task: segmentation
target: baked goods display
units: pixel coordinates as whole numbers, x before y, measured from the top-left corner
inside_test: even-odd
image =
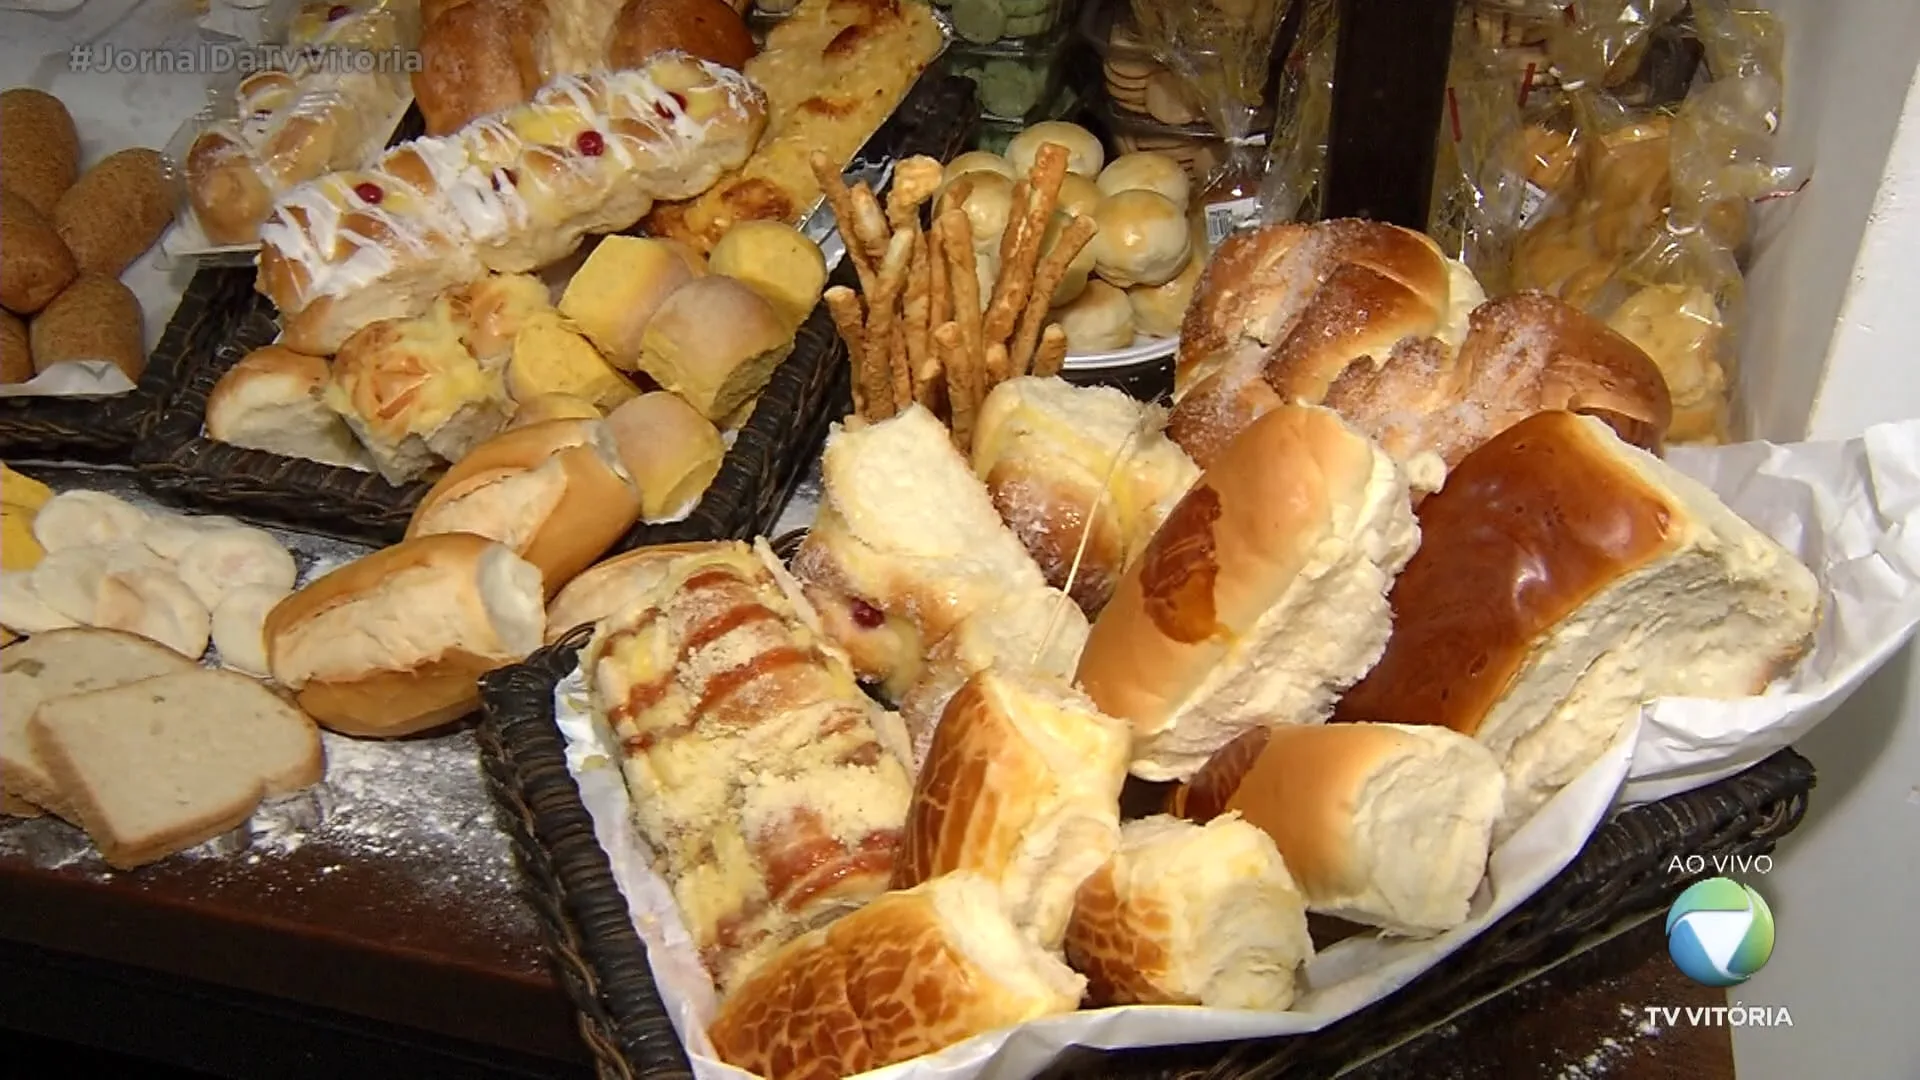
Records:
[[[767,34],[763,49],[742,68],[746,78],[766,95],[766,133],[748,159],[729,163],[729,171],[702,194],[666,195],[645,220],[650,235],[679,240],[704,254],[732,227],[748,220],[766,220],[797,224],[820,202],[824,188],[811,156],[823,154],[836,175],[896,108],[945,43],[943,33],[926,5],[917,0],[803,0]]]
[[[404,66],[392,61],[416,45],[418,13],[408,4],[378,0],[341,3],[308,1],[288,20],[284,65],[246,71],[214,118],[202,124],[182,157],[187,200],[202,241],[213,249],[254,245],[276,199],[291,187],[331,171],[358,167],[378,157],[411,100]]]
[[[72,117],[58,97],[23,86],[0,94],[0,236],[0,384],[19,385],[71,361],[105,361],[130,383],[138,382],[147,364],[144,318],[138,298],[118,279],[154,243],[172,220],[176,194],[172,170],[160,153],[139,147],[114,151],[82,171],[78,133]]]
[[[591,0],[581,3],[550,3],[546,0],[449,0],[423,6],[419,66],[411,75],[412,92],[421,109],[428,135],[449,135],[481,116],[529,102],[540,88],[558,77],[637,67],[657,53],[672,50],[739,71],[755,53],[754,42],[738,12],[722,0]]]

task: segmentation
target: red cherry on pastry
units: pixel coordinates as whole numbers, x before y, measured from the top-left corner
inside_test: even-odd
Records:
[[[346,16],[351,13],[352,9],[345,5],[335,5],[328,10],[326,17],[329,22],[338,20]]]
[[[854,623],[866,629],[876,629],[885,624],[886,617],[884,612],[863,600],[853,599],[850,602],[850,615]]]
[[[591,157],[597,157],[604,153],[605,147],[604,137],[598,131],[587,131],[580,134],[576,139],[576,147],[581,154]]]
[[[384,191],[377,185],[370,182],[362,182],[354,186],[353,191],[360,199],[370,204],[377,205],[384,199]]]
[[[669,91],[669,95],[680,112],[684,113],[688,106],[688,100],[682,93]],[[656,102],[653,107],[657,115],[664,120],[672,120],[675,114],[662,103]]]
[[[514,171],[510,169],[501,169],[495,171],[490,177],[490,183],[494,191],[500,191],[509,186],[515,186],[517,182],[517,177]]]

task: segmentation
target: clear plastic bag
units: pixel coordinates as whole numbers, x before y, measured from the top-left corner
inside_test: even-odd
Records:
[[[1300,0],[1304,5],[1299,31],[1285,60],[1277,88],[1273,131],[1268,144],[1268,157],[1258,199],[1258,220],[1264,224],[1308,220],[1318,217],[1320,184],[1327,156],[1338,23],[1337,0]]]

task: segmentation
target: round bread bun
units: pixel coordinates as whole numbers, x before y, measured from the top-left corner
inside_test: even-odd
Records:
[[[999,174],[982,172],[970,175],[972,190],[960,206],[967,213],[974,246],[977,252],[997,252],[1004,232],[1009,222],[1013,181]]]
[[[1084,245],[1069,264],[1065,273],[1049,301],[1050,307],[1060,307],[1077,299],[1087,287],[1094,265],[1093,244]],[[1073,217],[1064,211],[1057,211],[1051,220],[1042,244],[1043,259],[1051,254],[1061,233]]]
[[[797,229],[781,221],[752,220],[736,224],[723,235],[708,256],[709,272],[742,281],[760,293],[796,327],[804,323],[820,300],[827,278],[827,266],[820,248]]]
[[[58,493],[40,509],[33,519],[33,534],[43,548],[50,553],[65,549],[135,541],[151,520],[146,512],[115,496],[82,488]]]
[[[575,395],[561,392],[552,392],[533,396],[519,403],[506,430],[516,429],[555,420],[597,420],[603,418],[600,410],[590,402]]]
[[[1139,333],[1154,337],[1177,337],[1186,312],[1191,303],[1205,266],[1204,258],[1192,257],[1176,278],[1157,286],[1137,285],[1126,291],[1133,312],[1135,328]]]
[[[606,420],[624,466],[640,489],[642,519],[649,522],[672,520],[691,510],[719,471],[726,449],[718,429],[683,399],[667,391],[647,393],[615,409]]]
[[[672,295],[648,323],[643,337],[639,367],[660,386],[681,396],[713,422],[722,422],[763,390],[776,367],[791,353],[795,343],[794,329],[774,305],[746,284],[725,276],[713,275],[695,280]]]
[[[223,666],[259,678],[270,678],[264,634],[264,626],[267,616],[278,603],[289,595],[288,591],[261,584],[251,584],[238,587],[228,592],[211,614],[211,637]]]
[[[674,0],[670,3],[630,3],[619,9],[606,59],[611,68],[618,70],[639,67],[657,52],[678,51],[738,71],[758,52],[754,39],[742,16],[724,0]]]
[[[206,650],[210,637],[211,617],[207,608],[178,576],[161,569],[130,569],[107,575],[101,584],[92,626],[136,634],[165,646],[190,659],[198,659]]]
[[[1131,347],[1135,337],[1131,306],[1124,291],[1104,281],[1092,279],[1075,301],[1052,311],[1052,317],[1067,334],[1069,354],[1100,353]]]
[[[10,630],[25,634],[35,634],[79,626],[80,622],[56,610],[40,596],[34,586],[32,571],[0,571],[0,623]]]
[[[1165,196],[1148,190],[1131,189],[1104,198],[1095,216],[1100,229],[1089,245],[1095,252],[1095,273],[1121,289],[1137,285],[1160,285],[1174,278],[1186,266],[1192,251],[1191,229],[1183,211]]]
[[[1105,193],[1094,180],[1074,173],[1069,173],[1063,178],[1056,205],[1058,209],[1074,214],[1094,214]]]
[[[104,583],[112,574],[142,570],[169,570],[168,564],[140,543],[123,541],[115,543],[84,547],[71,547],[49,552],[31,571],[33,591],[49,608],[81,625],[95,625]]]
[[[1032,172],[1040,147],[1048,142],[1060,145],[1069,152],[1068,171],[1089,178],[1097,176],[1105,161],[1105,149],[1094,135],[1081,126],[1063,121],[1042,121],[1023,130],[1010,140],[1005,156],[1018,176],[1027,176]]]
[[[1131,190],[1147,190],[1162,195],[1184,212],[1188,207],[1191,191],[1191,179],[1179,162],[1166,154],[1150,151],[1138,151],[1118,156],[1102,170],[1095,185],[1102,196],[1109,196]]]
[[[210,531],[249,528],[236,519],[219,515],[191,516],[175,514],[157,514],[139,535],[138,540],[157,556],[170,563],[178,561]]]
[[[1007,159],[990,151],[974,150],[962,153],[947,164],[943,172],[943,183],[949,183],[959,176],[982,172],[994,173],[1012,180],[1016,175],[1014,168]]]
[[[219,606],[229,592],[244,585],[261,585],[289,593],[297,581],[297,568],[289,552],[269,534],[260,529],[244,528],[209,530],[180,557],[176,570],[180,578],[209,611]]]

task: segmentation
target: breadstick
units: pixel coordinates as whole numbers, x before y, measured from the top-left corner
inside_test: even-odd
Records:
[[[950,209],[962,208],[974,189],[974,183],[966,174],[954,180],[941,195],[935,210],[936,217]]]
[[[837,228],[841,234],[843,245],[856,270],[863,293],[871,294],[875,283],[874,266],[854,234],[853,224],[856,216],[853,200],[840,172],[825,153],[815,150],[809,157],[809,164],[834,214]]]
[[[873,381],[869,386],[870,413],[880,419],[891,417],[910,401],[910,376],[907,398],[894,397],[897,384],[893,361],[894,330],[898,315],[898,301],[906,279],[912,239],[910,233],[902,232],[891,237],[880,267],[876,290],[868,299],[868,319],[866,334],[870,356],[869,369],[873,374]]]
[[[914,371],[913,384],[913,398],[917,403],[938,415],[941,411],[940,400],[944,364],[938,347],[933,341],[930,332],[928,340],[928,355]]]
[[[895,320],[892,335],[892,345],[889,356],[892,394],[896,405],[896,412],[903,411],[914,403],[913,390],[913,368],[907,347],[908,332],[904,316]]]
[[[905,355],[908,366],[910,391],[913,379],[925,364],[930,354],[931,312],[931,268],[929,264],[928,238],[919,229],[917,206],[907,219],[904,230],[911,238],[908,276],[902,308],[902,315],[905,325]]]
[[[942,234],[937,216],[923,237],[926,248],[928,307],[926,324],[929,335],[927,350],[928,356],[937,356],[931,345],[930,336],[932,328],[942,325],[951,318],[952,299],[948,279]]]
[[[1026,210],[1031,194],[1031,182],[1025,178],[1015,182],[1010,192],[1009,207],[1007,223],[1001,235],[998,257],[1003,265],[1010,257],[1017,237],[1026,220]]]
[[[985,397],[999,384],[1008,380],[1012,375],[1009,355],[1006,345],[999,343],[991,343],[986,348],[984,359],[985,381],[981,391],[980,400],[984,401]]]
[[[983,325],[983,338],[989,344],[1005,344],[1012,334],[1019,316],[1026,306],[1043,240],[1055,208],[1066,171],[1068,152],[1059,144],[1047,143],[1040,148],[1030,178],[1030,197],[1024,211],[1022,226],[1014,239],[1012,249],[1004,258]]]
[[[955,446],[965,455],[969,453],[974,415],[979,401],[977,357],[967,353],[960,325],[955,322],[948,322],[935,329],[933,335],[935,346],[943,359],[946,371],[951,430]]]
[[[877,262],[884,258],[891,238],[886,217],[875,195],[865,183],[861,182],[853,187],[850,194],[853,204],[853,229],[869,257]]]
[[[887,202],[887,218],[892,227],[897,230],[919,222],[918,210],[938,189],[945,169],[936,159],[923,155],[917,155],[903,160],[896,164]]]
[[[1090,215],[1074,215],[1059,235],[1052,250],[1040,264],[1034,276],[1033,285],[1010,350],[1012,373],[1017,376],[1025,373],[1031,364],[1053,296],[1071,264],[1099,230]]]
[[[952,315],[960,330],[963,349],[969,358],[977,361],[984,355],[981,331],[981,308],[970,222],[963,210],[953,209],[942,214],[939,224],[942,234],[943,253],[948,265],[948,277],[952,300]]]
[[[1032,374],[1041,377],[1052,377],[1058,375],[1064,364],[1068,348],[1067,336],[1063,328],[1056,323],[1047,325],[1041,335],[1033,358]]]
[[[856,414],[866,414],[866,370],[868,362],[864,325],[864,315],[859,297],[851,290],[843,286],[833,286],[824,291],[823,298],[839,333],[847,347],[850,362],[852,394]]]

